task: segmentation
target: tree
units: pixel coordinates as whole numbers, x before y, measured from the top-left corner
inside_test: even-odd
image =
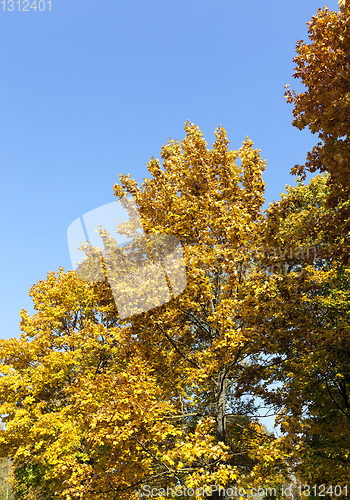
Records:
[[[145,230],[150,235],[160,232],[172,234],[178,237],[185,248],[188,284],[185,293],[178,297],[164,310],[164,314],[150,315],[147,324],[143,316],[135,326],[135,330],[144,343],[149,343],[150,336],[155,336],[154,344],[173,351],[175,363],[182,362],[181,373],[185,375],[197,399],[206,395],[205,404],[212,407],[212,414],[215,418],[217,441],[227,443],[226,394],[229,382],[233,383],[255,349],[254,331],[246,328],[246,316],[250,314],[246,298],[250,287],[257,286],[256,275],[248,265],[252,258],[248,250],[255,247],[261,236],[263,192],[264,186],[261,176],[264,166],[258,151],[252,149],[252,141],[246,140],[239,152],[228,151],[228,143],[224,129],[219,127],[216,131],[216,140],[212,150],[207,150],[205,141],[197,127],[187,123],[185,128],[187,136],[180,145],[175,141],[169,140],[162,150],[163,169],[154,157],[148,165],[152,179],[146,179],[140,189],[129,176],[121,176],[120,183],[115,186],[115,192],[120,200],[127,194],[133,195],[142,218]],[[226,482],[225,472],[222,468],[222,481]],[[238,158],[242,161],[240,167],[235,163]],[[154,353],[151,357],[155,361],[158,355]]]
[[[286,93],[287,101],[294,104],[293,114],[295,118],[292,124],[301,130],[308,126],[312,133],[317,133],[320,141],[307,156],[307,161],[304,166],[296,165],[291,172],[305,178],[305,171],[329,172],[328,183],[331,189],[327,198],[327,206],[334,208],[329,217],[324,220],[325,233],[329,242],[333,245],[335,255],[340,255],[347,260],[349,251],[350,209],[349,197],[350,193],[349,175],[350,145],[350,29],[350,14],[348,2],[342,1],[338,12],[329,11],[328,7],[321,8],[308,24],[310,43],[298,42],[296,48],[297,56],[293,61],[297,64],[294,78],[300,78],[307,90],[298,94],[287,89]]]
[[[295,474],[303,481],[310,485],[326,485],[327,489],[334,485],[346,487],[350,471],[350,442],[349,437],[350,419],[350,269],[339,258],[335,258],[325,242],[322,224],[330,211],[325,202],[330,190],[327,177],[320,175],[311,180],[306,186],[301,182],[295,187],[290,187],[279,202],[271,204],[267,211],[264,248],[270,250],[261,257],[262,271],[265,275],[264,297],[261,289],[252,290],[252,304],[259,304],[263,311],[260,329],[261,355],[248,367],[246,375],[242,379],[242,387],[252,387],[255,378],[255,392],[275,407],[284,435],[283,441]]]
[[[0,460],[0,496],[1,500],[14,500],[14,496],[9,485],[8,479],[10,474],[11,466],[11,464],[9,460],[5,458]]]
[[[320,141],[307,156],[307,161],[304,166],[296,165],[291,172],[305,178],[305,171],[326,173],[326,186],[323,180],[313,181],[313,186],[318,186],[318,194],[322,193],[324,203],[317,207],[317,221],[310,215],[302,236],[315,241],[321,238],[328,251],[318,247],[318,258],[310,262],[301,287],[295,282],[295,288],[305,295],[299,296],[299,312],[304,319],[307,333],[299,343],[307,365],[302,367],[298,375],[293,375],[290,388],[301,394],[301,401],[308,404],[307,418],[298,420],[294,410],[294,437],[300,431],[305,438],[303,474],[317,482],[324,481],[332,482],[345,481],[348,476],[350,443],[347,438],[349,426],[349,351],[349,244],[350,222],[349,175],[350,142],[349,102],[350,90],[349,78],[350,64],[350,13],[348,0],[340,0],[339,12],[332,12],[326,7],[317,13],[308,24],[310,43],[297,42],[297,50],[295,78],[300,78],[307,90],[298,94],[287,89],[286,96],[289,102],[294,104],[294,126],[302,129],[308,126],[312,133],[317,133]],[[307,427],[302,427],[303,420]]]
[[[253,403],[235,397],[237,379],[256,353],[257,329],[251,326],[250,289],[259,286],[259,275],[252,264],[251,250],[261,237],[263,192],[264,186],[261,176],[265,163],[247,138],[239,151],[229,151],[225,129],[218,127],[213,148],[209,149],[198,127],[186,122],[186,136],[181,143],[170,140],[162,149],[163,166],[154,158],[147,164],[152,177],[139,186],[124,174],[114,189],[119,200],[133,194],[149,242],[158,233],[176,236],[184,247],[188,286],[179,296],[155,309],[124,319],[120,318],[113,300],[113,291],[107,281],[84,281],[72,272],[49,273],[46,281],[41,281],[30,290],[37,313],[31,317],[23,310],[21,340],[2,341],[0,392],[1,410],[7,425],[0,435],[1,453],[14,459],[17,498],[26,498],[28,488],[42,491],[46,498],[119,498],[135,498],[139,489],[147,484],[157,489],[158,497],[163,499],[165,487],[202,488],[212,485],[249,487],[286,482],[287,473],[278,439],[266,433],[257,420]],[[142,243],[137,240],[128,249],[132,268],[133,257],[143,255]],[[85,271],[97,256],[95,248],[86,247]],[[114,252],[110,237],[101,229],[107,252]],[[223,498],[223,493],[212,489],[210,498]],[[117,248],[117,258],[125,257]]]

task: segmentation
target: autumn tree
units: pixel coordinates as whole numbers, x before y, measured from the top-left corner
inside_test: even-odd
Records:
[[[272,204],[268,207],[264,235],[264,250],[260,261],[263,287],[251,290],[253,307],[260,307],[262,313],[259,326],[261,347],[261,353],[247,369],[246,380],[241,379],[242,389],[255,387],[255,392],[275,408],[284,435],[283,440],[289,463],[298,478],[310,485],[326,485],[327,489],[337,484],[343,488],[347,487],[350,470],[350,443],[349,439],[350,419],[350,268],[340,259],[335,258],[324,237],[323,222],[331,210],[326,204],[330,189],[327,176],[318,175],[307,186],[301,182],[295,187],[289,187],[280,201]]]
[[[327,198],[327,205],[333,209],[324,222],[325,235],[334,248],[334,252],[347,260],[349,251],[350,209],[350,185],[349,181],[350,173],[350,56],[350,13],[348,0],[341,0],[338,12],[330,11],[327,7],[321,8],[308,24],[309,28],[309,44],[300,40],[296,47],[297,56],[293,59],[296,64],[294,77],[300,79],[306,89],[298,94],[287,87],[286,96],[288,101],[294,105],[293,113],[294,117],[293,125],[301,130],[307,127],[313,134],[317,133],[320,140],[308,154],[305,165],[296,165],[291,172],[305,177],[305,172],[329,172],[328,183],[331,189]]]
[[[110,282],[102,279],[87,280],[72,271],[53,273],[32,288],[31,293],[37,313],[31,316],[22,310],[21,338],[2,342],[0,392],[1,410],[7,429],[0,434],[1,454],[13,458],[17,498],[27,499],[28,490],[41,492],[47,498],[119,499],[136,498],[138,490],[147,484],[158,489],[158,498],[164,498],[164,487],[204,488],[212,485],[249,487],[286,482],[287,473],[278,439],[266,433],[257,419],[253,403],[236,396],[237,381],[260,347],[257,327],[252,325],[251,288],[260,286],[260,275],[253,263],[253,252],[262,237],[263,172],[265,163],[251,141],[246,139],[239,151],[229,151],[225,130],[219,126],[213,146],[210,150],[198,127],[186,122],[186,136],[180,143],[170,139],[161,152],[163,164],[153,157],[147,166],[151,175],[140,187],[128,175],[122,175],[114,189],[118,200],[133,195],[149,245],[158,234],[177,237],[183,246],[187,278],[187,288],[172,300],[156,308],[124,318],[120,317],[113,298],[113,280],[120,270],[108,267],[108,252],[117,252],[117,259],[125,258],[119,249],[114,249],[109,235],[100,230],[107,248],[100,272],[109,272]],[[144,255],[145,250],[138,240],[129,248],[130,270],[134,269],[133,254]],[[93,247],[86,247],[88,267],[98,256]],[[211,498],[223,498],[223,492],[211,491]],[[159,255],[152,258],[160,264]]]
[[[255,330],[246,327],[246,317],[249,313],[249,306],[246,302],[247,293],[251,286],[257,286],[250,250],[257,245],[261,235],[263,193],[264,185],[261,176],[265,163],[261,159],[258,151],[252,148],[252,142],[247,138],[238,152],[228,150],[228,142],[224,129],[216,129],[216,141],[210,151],[198,128],[191,124],[186,124],[187,135],[180,145],[175,141],[169,140],[162,150],[163,165],[154,158],[147,164],[153,179],[146,179],[140,188],[129,176],[121,176],[120,183],[115,186],[116,195],[121,199],[127,194],[132,195],[136,202],[146,231],[150,236],[159,232],[177,235],[185,249],[188,285],[185,293],[174,299],[165,309],[134,320],[133,329],[143,344],[164,349],[174,364],[181,366],[181,375],[197,401],[205,401],[205,406],[196,404],[201,416],[212,415],[215,419],[216,437],[219,443],[229,443],[228,424],[230,420],[226,404],[227,390],[233,385],[244,364],[247,363],[255,348]],[[215,467],[211,477],[224,484],[231,478],[236,479],[238,461],[236,457],[224,467]],[[157,352],[153,351],[150,357],[156,364],[158,357]],[[239,455],[240,451],[232,447],[231,451]],[[254,465],[244,460],[248,469]],[[241,165],[236,164],[239,157]],[[267,463],[269,458],[265,449]]]
[[[283,369],[285,378],[285,393],[292,400],[292,394],[299,394],[299,404],[288,405],[291,418],[288,432],[296,438],[303,436],[303,462],[298,463],[300,471],[309,481],[333,483],[346,481],[349,475],[349,442],[347,438],[349,427],[349,245],[350,216],[349,185],[350,133],[349,110],[350,82],[349,78],[350,64],[350,13],[348,0],[341,0],[338,13],[325,8],[319,10],[309,23],[309,44],[301,40],[297,44],[296,70],[294,77],[299,78],[305,87],[305,91],[298,93],[287,88],[286,95],[288,102],[293,103],[294,126],[300,129],[308,127],[312,133],[317,133],[320,141],[307,156],[306,165],[296,165],[291,171],[305,179],[306,171],[313,172],[319,171],[328,175],[312,180],[309,186],[289,191],[285,201],[275,205],[270,211],[270,225],[274,216],[278,222],[274,224],[275,237],[289,219],[289,235],[297,236],[299,246],[311,241],[311,245],[316,243],[317,255],[305,260],[301,279],[293,278],[294,284],[289,284],[285,278],[281,279],[281,285],[297,307],[292,322],[292,310],[282,318],[282,308],[279,313],[281,322],[288,327],[290,332],[301,332],[293,342],[298,347],[289,352],[299,353],[300,363],[294,362],[292,353],[288,371]],[[293,345],[287,339],[282,351]],[[296,208],[298,215],[290,215]],[[308,207],[302,200],[308,199]]]

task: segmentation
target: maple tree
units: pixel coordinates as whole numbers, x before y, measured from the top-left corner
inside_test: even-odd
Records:
[[[308,24],[310,43],[297,42],[297,50],[295,78],[299,78],[306,88],[305,92],[286,91],[287,101],[294,104],[294,118],[293,125],[301,129],[308,127],[312,133],[317,133],[320,141],[307,156],[305,165],[296,165],[291,172],[305,178],[306,171],[314,172],[319,171],[327,174],[325,178],[318,177],[307,187],[289,193],[290,203],[296,204],[304,215],[304,228],[298,224],[299,241],[318,241],[316,258],[309,259],[303,273],[303,278],[286,288],[298,308],[301,335],[296,344],[303,363],[295,363],[292,359],[287,363],[291,379],[285,383],[285,392],[292,401],[292,394],[298,394],[301,402],[298,408],[289,406],[290,420],[288,434],[293,437],[292,442],[302,435],[303,441],[299,451],[299,469],[309,481],[333,483],[346,482],[349,475],[349,379],[349,240],[350,228],[349,167],[350,151],[349,147],[350,45],[350,13],[348,0],[341,0],[338,12],[330,11],[327,7],[321,8]],[[309,207],[315,206],[315,199],[324,200],[317,205],[316,214],[305,206],[301,209],[300,197],[302,192],[309,192],[308,199]],[[276,213],[283,213],[283,201],[279,207],[275,207]],[[296,227],[292,222],[290,229],[294,235]],[[300,294],[294,295],[290,290],[298,290]]]
[[[310,43],[306,43],[301,40],[297,43],[296,51],[298,55],[294,59],[296,65],[294,77],[300,79],[306,90],[298,94],[288,88],[285,95],[290,103],[294,104],[293,114],[294,118],[293,125],[301,129],[308,127],[313,134],[317,133],[320,141],[308,154],[306,165],[296,165],[291,172],[305,178],[306,172],[329,172],[328,183],[331,187],[326,204],[333,209],[331,215],[323,221],[328,241],[332,244],[335,255],[342,255],[346,260],[349,252],[350,208],[349,162],[350,158],[350,34],[350,13],[348,0],[341,0],[338,12],[331,11],[326,7],[319,9],[317,14],[308,22]]]
[[[262,313],[259,322],[261,353],[247,369],[247,374],[241,379],[242,389],[255,386],[255,392],[276,409],[283,434],[283,446],[289,457],[288,461],[298,478],[310,485],[347,486],[350,469],[350,443],[349,439],[350,419],[350,268],[339,259],[334,257],[332,250],[324,239],[323,222],[331,210],[326,203],[330,190],[327,176],[318,175],[306,186],[300,181],[296,187],[290,187],[279,202],[271,204],[267,210],[264,237],[264,249],[269,249],[261,255],[261,275],[265,274],[264,287],[251,291],[252,306],[259,307]]]
[[[188,285],[185,293],[174,299],[164,311],[150,314],[146,327],[144,315],[134,329],[147,345],[151,336],[155,336],[155,344],[173,352],[174,363],[181,363],[181,377],[186,377],[194,395],[205,400],[206,407],[211,406],[216,422],[216,434],[219,442],[227,443],[227,435],[226,394],[229,384],[234,382],[241,370],[242,366],[254,351],[254,332],[246,328],[245,318],[248,313],[245,300],[249,288],[256,285],[256,275],[250,264],[252,257],[249,252],[259,240],[261,232],[263,193],[264,186],[261,176],[264,166],[257,150],[253,150],[251,141],[246,140],[239,152],[228,151],[228,143],[224,129],[218,128],[213,149],[208,151],[205,140],[197,127],[186,124],[187,137],[180,143],[169,140],[162,150],[163,166],[154,158],[147,164],[153,179],[146,179],[141,188],[128,176],[121,176],[120,183],[115,186],[116,195],[121,198],[130,193],[136,201],[146,232],[151,235],[159,232],[173,234],[179,238],[185,249]],[[211,475],[209,479],[216,478],[215,483],[225,484],[230,476],[226,473],[231,469],[227,466],[220,469],[217,476]],[[281,457],[275,449],[270,457],[266,448],[265,462]],[[156,352],[151,355],[152,360],[157,360]],[[242,161],[240,167],[235,163],[238,158]],[[238,475],[234,470],[233,479]],[[203,410],[203,402],[198,409]]]
[[[159,499],[164,497],[164,488],[179,485],[193,489],[213,485],[251,487],[286,482],[287,474],[279,440],[265,432],[255,415],[253,403],[235,396],[236,381],[256,350],[256,329],[250,327],[249,290],[259,285],[259,276],[253,265],[250,250],[261,237],[264,162],[250,140],[246,139],[239,151],[229,151],[225,129],[218,127],[213,148],[209,149],[198,127],[186,122],[186,136],[181,143],[171,140],[162,148],[163,167],[154,157],[147,166],[152,176],[139,187],[129,176],[123,175],[114,189],[119,200],[130,194],[134,197],[146,234],[151,238],[159,233],[177,236],[183,245],[187,275],[187,288],[171,301],[155,309],[123,319],[118,316],[110,283],[101,280],[85,281],[73,271],[52,273],[30,291],[37,313],[31,316],[22,310],[21,338],[2,342],[0,398],[6,429],[0,432],[1,454],[13,457],[15,487],[18,498],[28,498],[28,491],[49,498],[135,498],[143,484],[159,488]],[[130,251],[138,254],[144,251],[136,240]],[[87,247],[87,262],[97,256],[93,248]],[[223,493],[212,491],[211,498],[223,498]],[[111,239],[104,233],[107,248]]]

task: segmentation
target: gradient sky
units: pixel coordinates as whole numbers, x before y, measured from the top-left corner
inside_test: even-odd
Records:
[[[0,3],[0,84],[1,248],[1,338],[19,336],[19,311],[23,307],[32,312],[29,290],[33,283],[46,278],[47,271],[71,268],[67,239],[67,228],[74,219],[91,210],[114,200],[112,188],[120,173],[129,173],[140,182],[148,175],[147,163],[152,156],[160,158],[160,149],[169,136],[181,140],[184,136],[184,123],[188,119],[200,127],[209,145],[214,141],[214,130],[219,124],[225,127],[233,149],[238,149],[247,134],[268,161],[264,175],[267,202],[279,199],[286,183],[295,184],[289,170],[297,163],[302,163],[318,137],[292,127],[292,108],[284,97],[284,86],[288,83],[299,92],[302,84],[292,79],[296,40],[307,39],[307,22],[322,4],[318,0],[270,1],[202,0],[52,0],[52,10],[40,12],[4,11]],[[334,0],[328,3],[329,9],[338,10]]]

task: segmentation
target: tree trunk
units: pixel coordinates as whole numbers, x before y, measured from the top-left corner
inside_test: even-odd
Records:
[[[218,441],[225,443],[226,435],[226,416],[225,418],[226,410],[226,387],[227,383],[226,376],[226,371],[222,370],[219,374],[217,380],[216,396],[215,405],[216,426],[217,432],[217,437]],[[210,498],[213,500],[220,500],[224,499],[223,492],[216,491],[218,492],[213,492]],[[218,489],[220,485],[217,485]]]

